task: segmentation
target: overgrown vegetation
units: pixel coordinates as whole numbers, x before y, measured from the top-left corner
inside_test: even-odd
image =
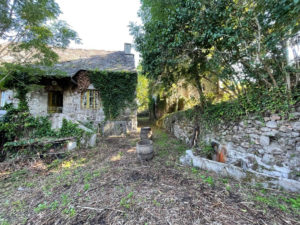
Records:
[[[265,0],[254,1],[250,0],[224,1],[189,0],[185,1],[175,0],[166,1],[158,0],[153,1],[143,0],[140,15],[143,22],[142,26],[131,25],[131,32],[135,38],[137,49],[141,54],[143,73],[152,80],[154,86],[167,90],[175,84],[182,82],[192,85],[198,92],[198,101],[197,114],[202,114],[203,121],[216,122],[225,119],[235,119],[250,113],[257,113],[262,114],[271,112],[284,113],[288,112],[293,105],[299,101],[299,66],[298,59],[291,49],[295,48],[299,45],[297,36],[300,29],[299,24],[300,6],[298,1],[289,0],[276,2]],[[215,87],[208,91],[208,84]]]
[[[137,75],[135,72],[125,72],[103,71],[94,71],[89,73],[89,75],[91,82],[100,93],[101,100],[102,102],[106,120],[112,119],[116,119],[120,114],[124,110],[129,106],[136,103],[134,101],[136,97]]]
[[[7,112],[0,123],[0,132],[4,134],[4,150],[8,151],[12,153],[31,145],[41,140],[45,141],[50,138],[75,137],[79,141],[82,136],[84,132],[82,129],[78,128],[78,124],[75,124],[65,119],[63,121],[61,129],[57,130],[51,129],[51,122],[48,117],[35,117],[31,116],[29,112],[22,107],[14,108],[12,104],[7,104],[4,108]],[[39,147],[39,151],[41,152],[50,148],[53,145],[49,144],[44,146],[45,149]],[[29,151],[28,153],[34,153]]]

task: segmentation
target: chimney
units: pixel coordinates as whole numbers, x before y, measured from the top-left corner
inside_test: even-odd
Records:
[[[124,46],[124,50],[125,54],[131,54],[131,44],[129,43],[125,43]]]

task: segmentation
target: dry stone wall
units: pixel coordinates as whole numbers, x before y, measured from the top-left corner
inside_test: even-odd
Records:
[[[202,129],[200,132],[201,134],[198,141],[203,141],[209,144],[213,141],[227,148],[227,159],[226,163],[241,167],[245,170],[255,171],[273,176],[292,179],[300,181],[300,107],[293,113],[291,113],[289,119],[283,118],[277,114],[262,119],[258,119],[254,117],[250,117],[246,120],[228,123],[221,123],[216,127],[209,129]],[[176,114],[172,114],[161,121],[162,126],[178,138],[189,144],[193,134],[194,126],[192,120]]]

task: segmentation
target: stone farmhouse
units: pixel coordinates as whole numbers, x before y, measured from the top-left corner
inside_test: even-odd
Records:
[[[124,51],[110,51],[94,50],[72,49],[62,49],[56,50],[59,56],[59,63],[55,65],[52,71],[49,75],[45,76],[40,80],[39,87],[27,95],[30,113],[35,116],[45,116],[49,115],[54,129],[61,127],[63,118],[73,121],[87,122],[91,122],[95,125],[103,124],[105,117],[100,97],[99,91],[94,88],[92,83],[83,91],[78,89],[78,82],[86,76],[86,72],[93,70],[136,72],[135,65],[134,56],[131,52],[131,45],[125,42]],[[109,121],[102,127],[107,134],[117,134],[136,130],[137,122],[136,109],[128,108],[119,117],[117,121]],[[14,98],[14,90],[6,90],[0,92],[1,97],[0,106],[2,107],[7,103],[13,103],[16,105],[18,100]],[[53,71],[59,71],[64,75],[58,76]]]

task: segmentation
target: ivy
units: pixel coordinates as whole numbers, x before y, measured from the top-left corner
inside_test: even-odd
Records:
[[[4,146],[4,150],[8,151],[13,152],[24,145],[30,145],[28,144],[38,143],[43,140],[48,140],[67,137],[75,137],[78,142],[83,135],[89,135],[89,133],[79,128],[77,123],[76,125],[70,121],[63,119],[62,126],[59,130],[53,130],[51,127],[51,122],[48,117],[35,117],[31,116],[29,112],[24,110],[19,107],[14,109],[13,104],[7,104],[4,108],[7,112],[4,116],[3,121],[0,122],[0,132],[3,136],[2,145]]]
[[[99,90],[101,99],[103,106],[106,120],[113,119],[117,119],[120,114],[124,110],[130,105],[134,104],[136,96],[137,76],[137,72],[126,72],[104,71],[94,71],[89,73],[89,77],[92,83],[97,90]]]

